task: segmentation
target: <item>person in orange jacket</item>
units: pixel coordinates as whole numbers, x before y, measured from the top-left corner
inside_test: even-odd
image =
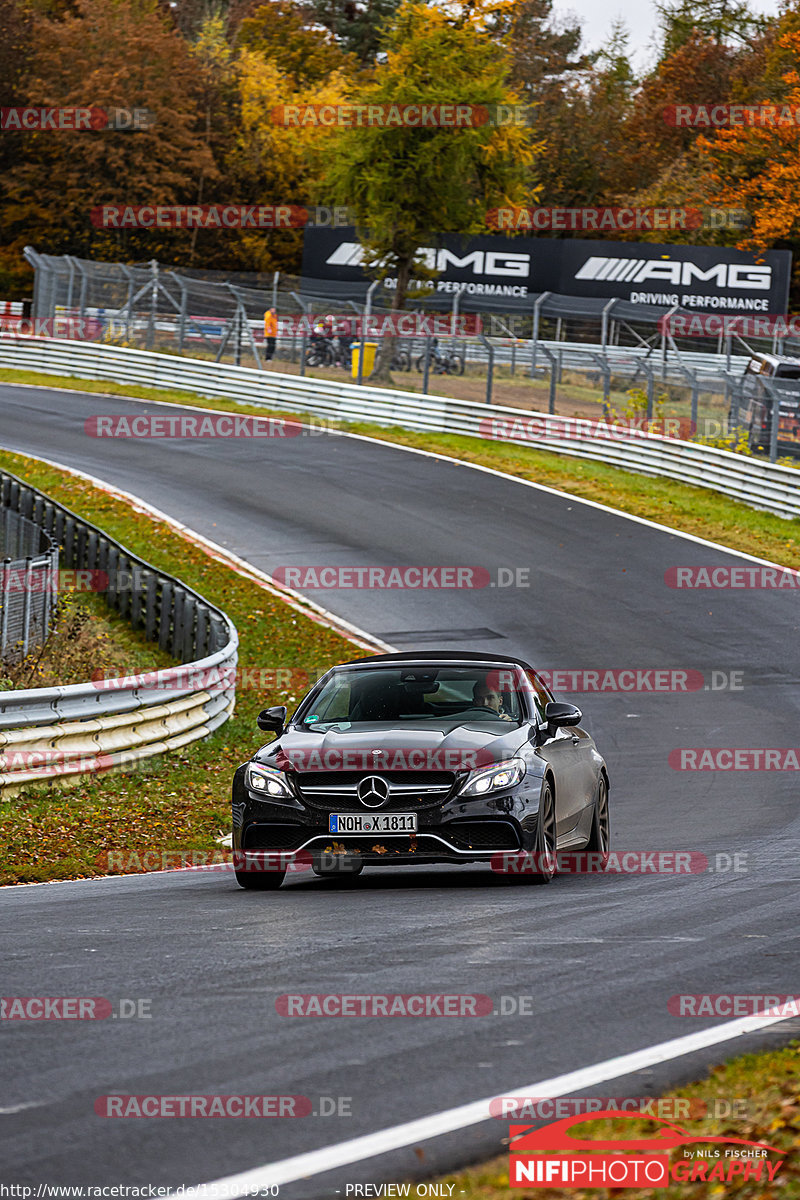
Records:
[[[271,361],[275,351],[278,326],[275,307],[271,307],[265,312],[264,317],[265,355],[267,362]]]

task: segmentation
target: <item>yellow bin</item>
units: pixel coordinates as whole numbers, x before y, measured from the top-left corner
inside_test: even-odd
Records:
[[[370,375],[374,367],[377,348],[377,343],[364,342],[364,365],[362,373],[362,379]],[[359,363],[361,346],[360,342],[353,346],[352,352],[351,373],[352,378],[357,379],[359,372]]]

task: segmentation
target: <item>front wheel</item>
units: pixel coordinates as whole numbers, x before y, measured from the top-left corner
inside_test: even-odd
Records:
[[[446,367],[447,373],[457,375],[464,375],[465,363],[464,356],[456,353],[451,353],[448,358]]]
[[[534,852],[537,871],[523,877],[530,883],[540,885],[550,883],[556,873],[557,868],[556,849],[556,823],[554,797],[551,784],[546,781],[543,786],[540,800],[537,827],[536,847]]]

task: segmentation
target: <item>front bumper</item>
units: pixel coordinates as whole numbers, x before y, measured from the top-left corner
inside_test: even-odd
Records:
[[[457,797],[418,811],[417,834],[334,834],[328,831],[326,815],[295,799],[276,802],[254,794],[245,787],[243,766],[234,777],[232,808],[234,851],[279,852],[283,860],[326,854],[358,854],[363,862],[373,864],[421,862],[489,862],[496,853],[533,850],[535,846],[540,779],[530,775],[506,794],[465,800]]]

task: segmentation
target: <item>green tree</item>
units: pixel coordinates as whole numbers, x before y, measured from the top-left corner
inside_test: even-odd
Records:
[[[333,34],[343,51],[354,56],[362,66],[370,66],[374,64],[379,53],[382,30],[391,19],[399,6],[400,0],[311,0],[311,7],[316,21],[323,25]]]
[[[766,29],[767,19],[752,12],[748,4],[739,0],[655,0],[655,7],[660,20],[662,36],[662,57],[669,57],[678,50],[695,34],[710,38],[718,44],[749,43]]]
[[[419,249],[437,232],[455,232],[469,237],[486,230],[486,210],[529,200],[525,193],[526,171],[537,149],[527,127],[489,124],[469,128],[396,126],[343,129],[330,143],[325,160],[324,181],[332,202],[354,210],[375,278],[397,277],[392,308],[403,309]],[[519,103],[519,97],[507,86],[508,58],[486,30],[487,11],[479,6],[447,11],[406,0],[387,30],[383,45],[387,62],[376,70],[375,79],[355,89],[354,102],[376,105],[435,105],[458,103],[492,107]],[[387,374],[393,348],[387,338],[381,374]]]

